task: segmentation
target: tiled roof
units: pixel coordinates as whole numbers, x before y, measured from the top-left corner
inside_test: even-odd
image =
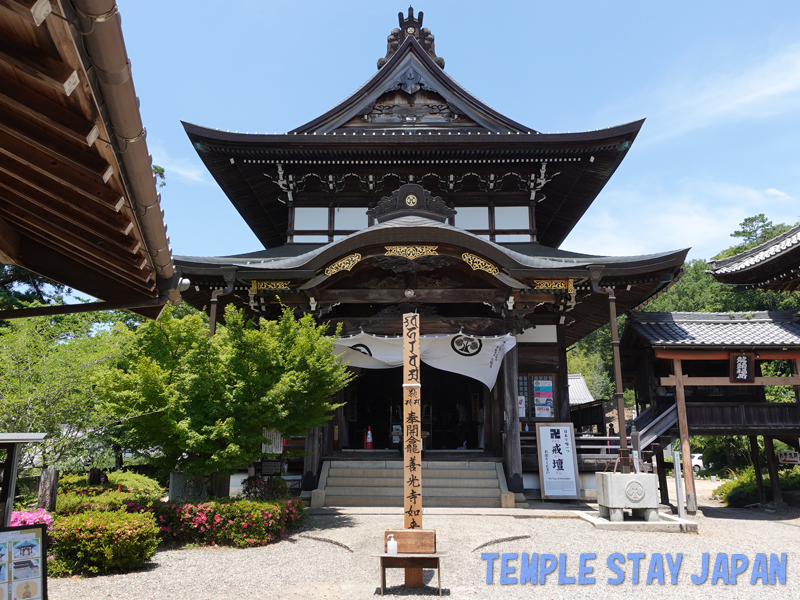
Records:
[[[631,328],[650,345],[659,346],[800,346],[800,322],[797,311],[775,311],[771,312],[741,313],[658,313],[632,312],[628,322]]]
[[[754,248],[728,258],[712,261],[714,268],[710,273],[716,275],[720,275],[745,270],[786,252],[800,244],[800,224],[786,232]]]
[[[568,392],[570,406],[583,404],[595,401],[589,390],[585,380],[582,374],[568,374],[568,381],[569,388]]]

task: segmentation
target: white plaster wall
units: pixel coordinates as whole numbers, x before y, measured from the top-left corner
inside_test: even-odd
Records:
[[[517,343],[557,343],[557,325],[537,325],[536,328],[531,328],[524,331],[522,335],[517,335]]]

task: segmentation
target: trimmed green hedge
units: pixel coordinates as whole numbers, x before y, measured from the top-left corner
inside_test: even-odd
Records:
[[[48,564],[51,576],[87,575],[129,571],[141,567],[154,553],[157,546],[178,546],[186,544],[234,546],[241,548],[263,546],[287,536],[287,532],[300,526],[305,518],[305,507],[298,498],[271,502],[230,499],[191,504],[179,504],[164,502],[157,498],[116,491],[109,491],[93,497],[71,493],[58,495],[56,517],[51,539],[55,556]]]
[[[299,499],[271,502],[229,499],[192,504],[176,504],[161,502],[129,502],[126,509],[131,512],[150,512],[154,517],[163,541],[177,544],[190,543],[228,545],[238,547],[252,547],[265,545],[284,537],[287,531],[299,527],[305,518],[305,507]]]
[[[759,502],[754,468],[750,466],[737,473],[736,477],[724,483],[714,490],[713,496],[719,498],[729,506],[734,507],[742,507]],[[780,488],[785,491],[800,489],[800,466],[796,466],[791,469],[786,469],[779,471]],[[764,476],[764,488],[768,502],[773,500],[769,476]]]
[[[67,575],[96,575],[110,573],[125,572],[140,568],[155,554],[159,539],[158,530],[152,515],[144,513],[104,512],[95,511],[57,518],[50,534],[53,543],[54,557],[48,564],[52,576]]]
[[[88,486],[87,474],[67,474],[59,477],[59,493],[84,493],[95,494],[102,493],[106,490],[115,489],[125,491],[137,491],[160,492],[164,490],[156,480],[137,473],[126,471],[115,471],[107,473],[108,483],[98,486]]]
[[[133,502],[143,503],[158,500],[160,494],[135,493],[112,490],[107,490],[95,495],[87,495],[79,492],[59,493],[57,497],[55,514],[61,516],[73,515],[91,511],[98,512],[109,512],[125,510],[128,503]]]

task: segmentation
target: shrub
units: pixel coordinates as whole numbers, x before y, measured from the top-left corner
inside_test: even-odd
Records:
[[[142,567],[146,561],[154,555],[158,542],[158,530],[151,514],[133,514],[122,512],[100,512],[96,511],[58,518],[51,534],[54,545],[53,574],[100,574],[118,572],[125,572]]]
[[[243,489],[242,493],[244,497],[250,500],[256,500],[271,501],[289,499],[289,487],[287,482],[283,479],[279,477],[266,478],[257,476],[251,476],[243,480]]]
[[[107,474],[108,483],[98,486],[89,487],[86,475],[68,474],[59,477],[59,492],[72,492],[79,491],[87,493],[102,493],[106,490],[113,489],[128,491],[164,491],[156,480],[137,473],[126,471],[115,471]]]
[[[162,541],[174,543],[191,543],[229,545],[239,547],[263,546],[284,536],[286,530],[299,527],[305,516],[303,503],[296,499],[271,503],[245,500],[212,501],[195,504],[174,504],[157,501],[144,504],[132,502],[126,506],[129,512],[149,512],[154,516]]]
[[[48,531],[52,529],[54,520],[50,513],[44,509],[38,509],[34,511],[12,511],[10,519],[10,526],[12,527],[39,524],[43,524],[47,525]]]
[[[155,494],[143,492],[126,492],[111,490],[106,490],[96,495],[84,494],[79,492],[59,493],[56,502],[56,515],[72,515],[90,511],[101,512],[111,512],[125,509],[128,503],[133,502],[144,503],[158,498],[160,493]]]
[[[742,507],[759,502],[754,468],[750,466],[740,471],[733,477],[715,489],[713,495],[719,498],[729,506],[734,507]],[[793,468],[779,471],[780,486],[782,490],[795,490],[800,489],[800,465]],[[768,501],[773,500],[769,477],[764,476],[764,482],[765,493]]]

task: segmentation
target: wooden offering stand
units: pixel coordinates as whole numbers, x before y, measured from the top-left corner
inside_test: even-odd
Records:
[[[386,530],[384,536],[384,553],[372,555],[380,558],[381,564],[381,595],[384,595],[386,583],[386,569],[397,568],[412,569],[420,574],[420,579],[418,585],[409,585],[408,576],[404,587],[421,587],[423,583],[421,577],[423,568],[432,568],[437,570],[439,595],[441,596],[441,583],[440,560],[441,556],[447,556],[447,552],[436,552],[436,530],[410,529],[405,530]],[[390,536],[398,543],[397,554],[386,554],[387,542]]]

